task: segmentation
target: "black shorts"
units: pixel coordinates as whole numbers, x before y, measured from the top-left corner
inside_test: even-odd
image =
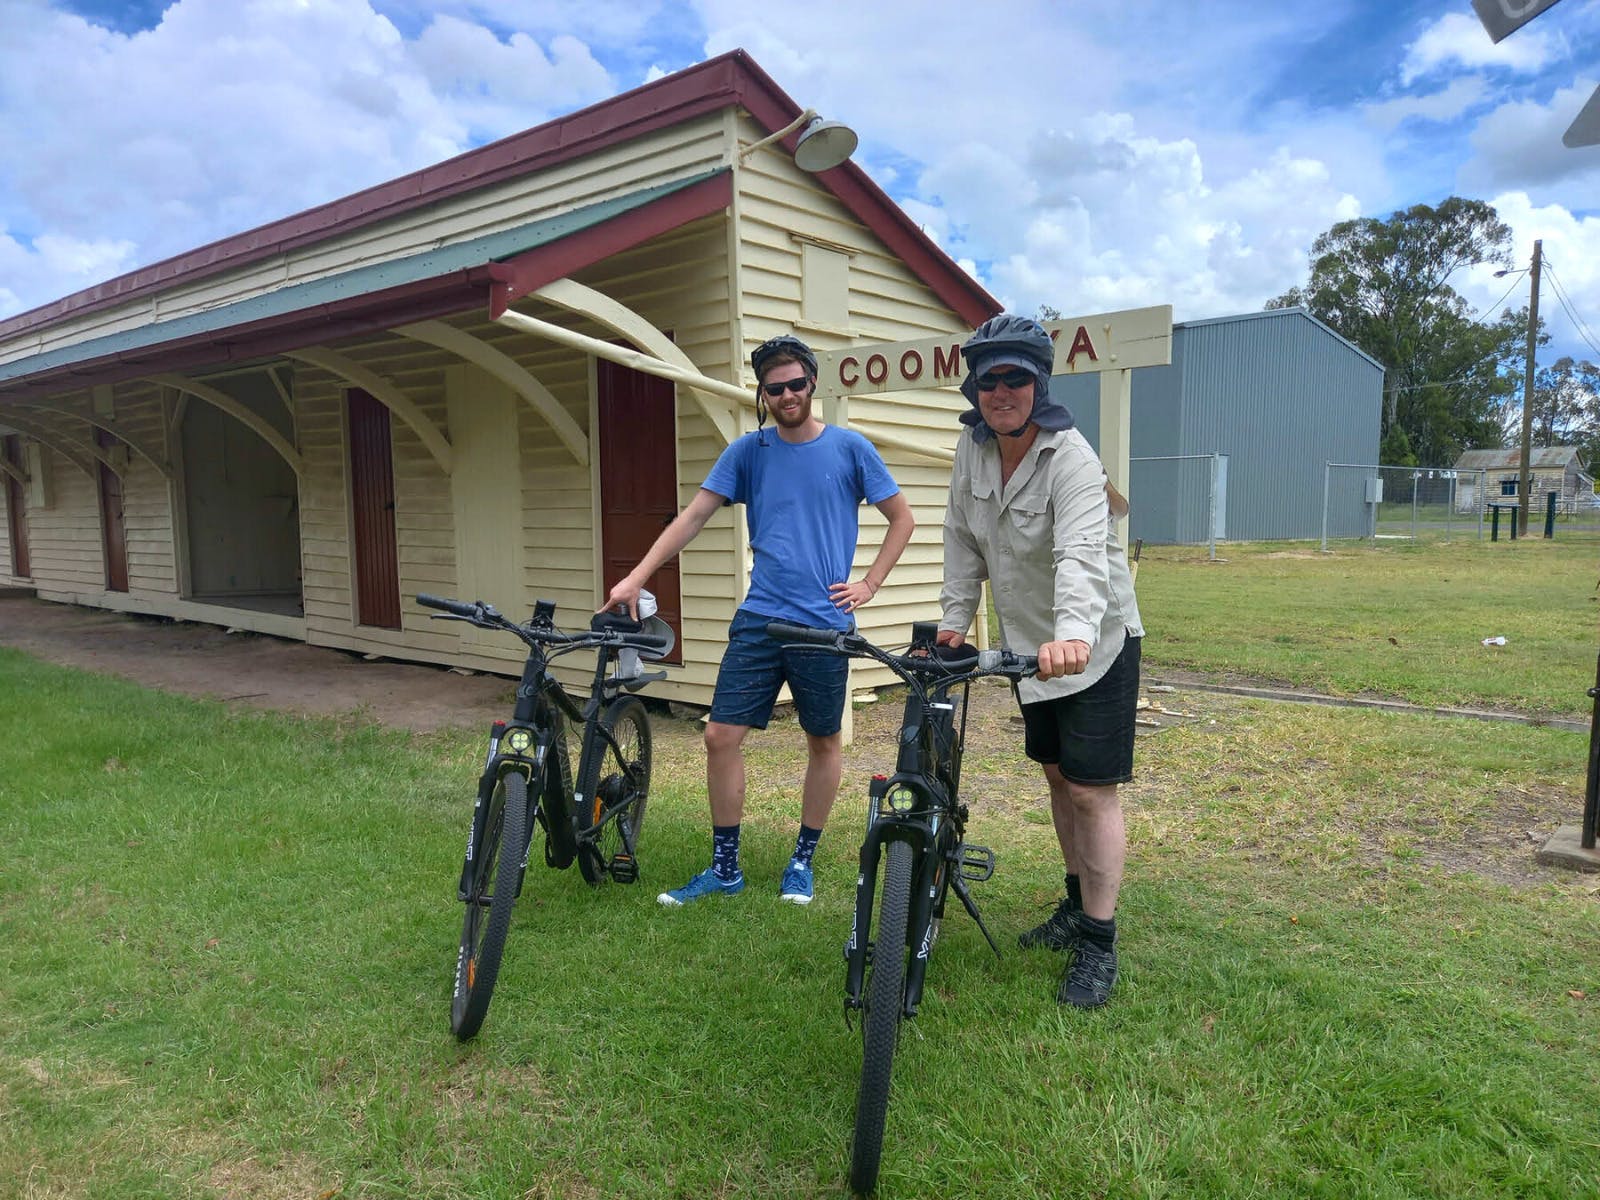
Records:
[[[1136,710],[1139,690],[1141,639],[1131,635],[1105,675],[1085,690],[1059,698],[1020,705],[1025,727],[1025,753],[1029,759],[1042,764],[1056,764],[1066,780],[1089,787],[1125,783],[1132,779]]]

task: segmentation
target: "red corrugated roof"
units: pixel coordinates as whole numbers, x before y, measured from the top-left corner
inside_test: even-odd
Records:
[[[189,283],[515,177],[524,175],[731,105],[740,105],[771,132],[788,124],[803,111],[743,50],[735,50],[576,112],[404,176],[114,278],[0,322],[0,340],[185,283]],[[848,162],[817,177],[953,310],[974,325],[1000,309],[998,303],[951,259],[856,164]]]

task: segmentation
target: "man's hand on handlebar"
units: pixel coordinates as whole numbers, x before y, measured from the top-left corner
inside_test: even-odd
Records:
[[[1038,679],[1049,679],[1082,673],[1087,665],[1090,653],[1088,644],[1080,640],[1049,641],[1040,645],[1038,652],[1039,669]]]

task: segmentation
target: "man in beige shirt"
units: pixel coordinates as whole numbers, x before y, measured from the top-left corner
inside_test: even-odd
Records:
[[[1038,649],[1040,676],[1018,684],[1028,758],[1041,764],[1050,790],[1052,815],[1067,874],[1067,894],[1047,921],[1018,939],[1023,948],[1042,947],[1071,952],[1058,989],[1057,1002],[1088,1008],[1106,1003],[1117,974],[1115,910],[1127,845],[1117,786],[1131,779],[1142,629],[1125,552],[1117,539],[1105,470],[1064,407],[1050,401],[1048,389],[1054,354],[1050,336],[1031,319],[1002,314],[982,325],[961,349],[969,373],[961,388],[974,407],[960,418],[969,427],[958,443],[944,527],[941,644],[961,645],[978,608],[982,582],[988,579],[1004,645],[1018,651]]]

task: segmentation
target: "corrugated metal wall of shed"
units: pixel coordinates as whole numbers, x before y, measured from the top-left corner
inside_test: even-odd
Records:
[[[1229,454],[1225,533],[1230,540],[1303,539],[1321,536],[1324,463],[1373,463],[1377,462],[1383,369],[1300,310],[1278,310],[1183,325],[1183,453]],[[1357,496],[1353,512],[1330,513],[1330,529],[1359,529],[1360,505]]]
[[[1302,539],[1321,536],[1324,463],[1376,463],[1383,371],[1367,357],[1300,310],[1277,310],[1174,325],[1171,366],[1138,369],[1132,374],[1131,459],[1227,454],[1225,534],[1231,540]],[[1130,485],[1130,537],[1157,543],[1206,541],[1210,462],[1195,460],[1132,462]],[[1065,400],[1090,444],[1098,446],[1099,405],[1098,376],[1053,377],[1052,392]],[[1346,536],[1365,530],[1365,513],[1358,491],[1336,492],[1330,510],[1330,533]]]
[[[1181,454],[1182,339],[1174,336],[1171,365],[1133,370],[1130,424],[1130,458]],[[1131,462],[1127,491],[1130,502],[1129,538],[1164,543],[1179,541],[1185,517],[1186,478],[1176,464]],[[1065,403],[1074,416],[1077,427],[1098,453],[1100,414],[1100,373],[1051,377],[1051,395]]]

